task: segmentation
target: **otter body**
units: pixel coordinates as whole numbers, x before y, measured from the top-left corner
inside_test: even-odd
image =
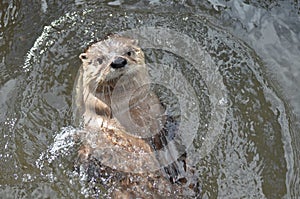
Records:
[[[171,196],[177,199],[180,191],[180,187],[172,183],[161,175],[159,171],[160,165],[153,152],[153,148],[147,139],[157,135],[163,127],[165,121],[164,116],[164,111],[157,96],[150,89],[150,80],[147,68],[145,64],[144,55],[142,51],[137,45],[137,41],[127,38],[119,36],[113,36],[92,45],[86,51],[80,55],[82,63],[75,88],[75,97],[73,100],[75,119],[81,123],[82,129],[77,135],[82,145],[79,151],[79,162],[87,168],[96,161],[99,166],[98,171],[92,171],[99,174],[104,171],[112,176],[120,176],[113,179],[118,181],[113,183],[114,188],[111,192],[110,196],[114,198],[157,198]]]

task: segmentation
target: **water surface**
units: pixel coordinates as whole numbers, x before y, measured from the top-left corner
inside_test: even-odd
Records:
[[[198,198],[296,198],[300,197],[299,184],[299,159],[300,141],[297,135],[299,116],[299,70],[297,66],[299,50],[299,18],[297,4],[270,2],[266,3],[258,2],[248,3],[240,1],[208,1],[201,3],[186,2],[134,1],[95,2],[75,1],[56,3],[51,1],[31,2],[12,1],[0,4],[1,12],[0,56],[1,136],[0,159],[0,195],[5,198],[68,198],[99,197],[106,195],[100,191],[94,192],[93,185],[74,172],[73,165],[76,155],[76,148],[70,140],[64,138],[76,129],[72,121],[72,89],[80,63],[78,56],[91,42],[113,32],[118,32],[146,26],[169,28],[193,38],[211,58],[216,71],[221,74],[225,86],[227,106],[226,119],[217,143],[210,153],[203,157],[196,153],[192,158],[196,166],[200,190]],[[164,50],[144,49],[148,63],[157,62],[170,65],[183,74],[193,87],[198,98],[200,114],[198,134],[193,144],[196,151],[203,145],[203,140],[207,135],[213,100],[209,99],[210,92],[203,76],[199,71],[200,66],[192,65],[186,58]]]

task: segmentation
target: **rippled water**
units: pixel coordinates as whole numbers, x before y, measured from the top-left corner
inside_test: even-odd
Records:
[[[281,4],[274,2],[249,4],[236,1],[207,1],[203,3],[183,2],[174,4],[157,1],[119,1],[100,3],[95,2],[75,1],[58,5],[51,1],[28,4],[18,1],[0,4],[1,11],[0,54],[0,92],[1,100],[0,195],[4,198],[66,198],[101,197],[103,193],[93,191],[94,185],[73,170],[77,147],[68,136],[76,129],[72,120],[72,90],[80,62],[78,56],[90,43],[112,32],[118,32],[146,26],[166,28],[182,33],[197,41],[202,51],[212,58],[211,67],[223,77],[225,99],[214,99],[206,78],[201,68],[203,64],[190,63],[189,56],[180,56],[166,50],[144,49],[147,61],[170,65],[182,73],[193,87],[198,99],[200,114],[198,133],[193,144],[194,153],[190,154],[190,162],[196,166],[200,190],[198,198],[296,198],[300,197],[299,182],[299,161],[300,141],[297,135],[297,125],[295,121],[299,121],[299,71],[296,66],[299,62],[297,54],[300,50],[296,45],[299,40],[299,19],[297,7],[287,3]],[[221,133],[209,153],[203,155],[201,148],[206,142],[213,143],[207,140],[213,107],[217,100],[226,100],[226,121],[219,129]],[[213,73],[207,77],[216,78]],[[163,12],[167,7],[169,12]]]

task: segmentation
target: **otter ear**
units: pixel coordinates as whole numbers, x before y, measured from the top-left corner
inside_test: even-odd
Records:
[[[79,56],[79,57],[82,61],[83,62],[87,60],[88,58],[87,53],[81,53]]]
[[[105,35],[104,40],[111,38],[115,38],[114,37],[116,38],[120,36],[119,35],[112,33],[108,33],[110,34]]]

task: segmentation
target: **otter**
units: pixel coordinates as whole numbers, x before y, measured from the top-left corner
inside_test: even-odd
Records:
[[[101,172],[114,176],[113,191],[110,192],[110,197],[115,198],[163,198],[169,196],[180,199],[181,187],[176,184],[172,183],[159,172],[160,165],[153,152],[153,148],[148,139],[158,134],[163,127],[165,122],[165,112],[158,97],[150,88],[150,79],[143,52],[137,45],[137,41],[126,37],[116,35],[112,35],[101,41],[94,43],[83,53],[78,57],[82,60],[82,65],[78,74],[73,102],[76,122],[81,123],[82,129],[76,135],[78,140],[82,143],[78,153],[79,155],[79,163],[84,165],[87,169],[91,167],[91,164],[98,165],[96,173],[102,178]]]

